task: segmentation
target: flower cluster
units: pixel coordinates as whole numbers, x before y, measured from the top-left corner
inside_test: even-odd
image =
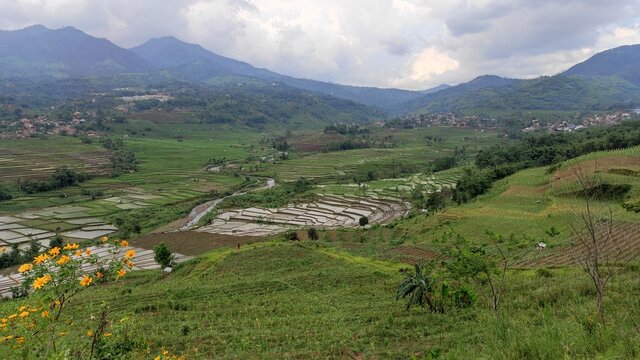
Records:
[[[128,271],[134,267],[133,259],[136,254],[135,250],[128,250],[124,255],[120,254],[128,245],[128,241],[110,240],[103,236],[100,240],[102,246],[108,250],[108,256],[99,257],[93,253],[91,248],[81,249],[79,244],[75,243],[66,244],[63,248],[55,247],[36,256],[32,263],[23,264],[19,268],[19,272],[25,274],[25,283],[29,284],[32,290],[38,290],[52,288],[57,295],[70,292],[74,292],[97,283],[102,283],[112,280],[117,280],[125,276]]]
[[[23,288],[29,292],[35,292],[43,294],[33,299],[44,305],[32,307],[27,305],[21,306],[18,311],[5,317],[0,317],[0,343],[11,342],[16,350],[24,343],[29,344],[30,350],[42,358],[47,358],[50,354],[51,348],[56,349],[55,343],[68,334],[67,325],[73,324],[73,319],[63,320],[61,316],[73,297],[79,293],[97,284],[120,280],[134,267],[135,250],[127,250],[128,242],[109,239],[103,236],[97,248],[82,248],[78,243],[69,243],[61,247],[54,247],[37,255],[32,262],[21,265],[18,270],[24,277]],[[105,330],[110,321],[102,318],[99,330],[91,330],[86,334],[96,341],[95,336],[106,337],[111,335]]]

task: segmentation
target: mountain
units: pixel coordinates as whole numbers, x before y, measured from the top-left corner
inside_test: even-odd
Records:
[[[254,67],[246,63],[218,55],[205,49],[198,45],[184,42],[172,37],[164,37],[150,40],[143,44],[130,50],[148,62],[157,70],[167,71],[189,81],[201,82],[213,85],[243,81],[260,81],[266,84],[277,82],[298,88],[317,92],[381,108],[386,108],[422,96],[422,93],[406,90],[351,86],[298,78],[283,75],[264,69]]]
[[[56,30],[52,30],[40,25],[36,25],[18,31],[0,31],[0,77],[9,78],[32,78],[43,77],[60,78],[116,75],[124,73],[143,72],[149,69],[148,63],[134,53],[119,47],[107,40],[93,37],[71,27],[67,27]]]
[[[395,106],[390,110],[394,113],[404,113],[426,111],[446,112],[460,110],[454,103],[459,99],[483,89],[505,87],[518,82],[519,80],[505,78],[493,75],[482,75],[468,82],[454,86],[448,86],[443,89],[426,93],[419,97]]]
[[[436,92],[447,89],[451,87],[451,85],[446,84],[442,84],[435,87],[420,91],[420,93],[425,94],[435,93]]]
[[[391,112],[398,113],[421,112],[462,112],[526,110],[550,110],[581,111],[604,110],[616,108],[634,107],[640,105],[640,45],[629,45],[603,51],[555,76],[545,76],[529,80],[508,79],[489,75],[479,77],[469,82],[420,97],[394,106]]]
[[[601,76],[614,76],[640,86],[640,45],[628,45],[615,48],[598,53],[585,61],[575,65],[562,74],[568,76],[574,75],[590,77]]]

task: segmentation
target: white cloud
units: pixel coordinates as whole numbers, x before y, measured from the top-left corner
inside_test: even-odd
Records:
[[[462,82],[483,74],[523,77],[557,73],[599,51],[615,46],[640,42],[640,0],[539,0],[325,0],[321,1],[287,0],[1,0],[0,5],[0,29],[14,29],[38,23],[55,28],[71,25],[98,37],[105,37],[122,46],[135,46],[152,37],[173,35],[186,41],[197,43],[214,52],[289,75],[357,85],[421,89],[445,83]]]
[[[459,61],[452,58],[445,52],[443,52],[433,47],[428,47],[418,54],[411,58],[410,63],[411,71],[410,78],[416,81],[428,81],[435,75],[440,75],[447,72],[457,70],[460,64]]]

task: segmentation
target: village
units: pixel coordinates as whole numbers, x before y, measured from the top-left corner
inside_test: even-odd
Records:
[[[36,136],[47,135],[67,135],[71,136],[83,134],[90,137],[94,137],[98,136],[98,131],[90,131],[78,130],[86,121],[83,114],[79,112],[74,112],[70,121],[66,121],[59,119],[53,119],[46,115],[38,115],[30,119],[26,117],[7,123],[5,128],[0,133],[0,139],[24,139]]]

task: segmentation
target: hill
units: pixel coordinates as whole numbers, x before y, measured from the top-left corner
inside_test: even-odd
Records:
[[[259,81],[267,83],[277,82],[301,89],[313,91],[332,96],[383,108],[412,99],[422,94],[417,92],[395,89],[383,89],[372,87],[361,87],[344,85],[286,76],[264,69],[256,68],[249,64],[218,55],[205,49],[198,45],[184,42],[172,37],[155,38],[130,50],[149,62],[155,69],[166,71],[183,79],[213,85],[223,83],[231,83],[241,81]]]
[[[573,66],[562,74],[569,76],[573,75],[589,77],[617,77],[636,85],[640,85],[640,49],[640,45],[628,45],[607,50],[599,53],[580,63]]]
[[[109,76],[126,73],[147,71],[149,67],[146,61],[130,51],[121,48],[105,39],[99,39],[86,34],[72,27],[53,30],[37,25],[15,31],[0,31],[0,77],[9,78],[33,78],[44,77],[59,78],[101,76]]]
[[[623,79],[616,77],[600,77],[571,76],[559,75],[528,80],[519,80],[490,77],[485,81],[477,81],[479,78],[467,83],[456,86],[398,105],[393,108],[394,113],[427,112],[494,113],[498,111],[506,112],[524,110],[587,111],[604,110],[633,107],[640,103],[640,87]]]
[[[455,86],[433,94],[428,94],[393,107],[394,113],[423,112],[487,112],[521,110],[551,110],[572,111],[577,110],[586,111],[637,106],[640,102],[640,45],[629,45],[603,51],[555,76],[545,76],[529,80],[506,79],[495,76],[481,76],[469,82]]]

